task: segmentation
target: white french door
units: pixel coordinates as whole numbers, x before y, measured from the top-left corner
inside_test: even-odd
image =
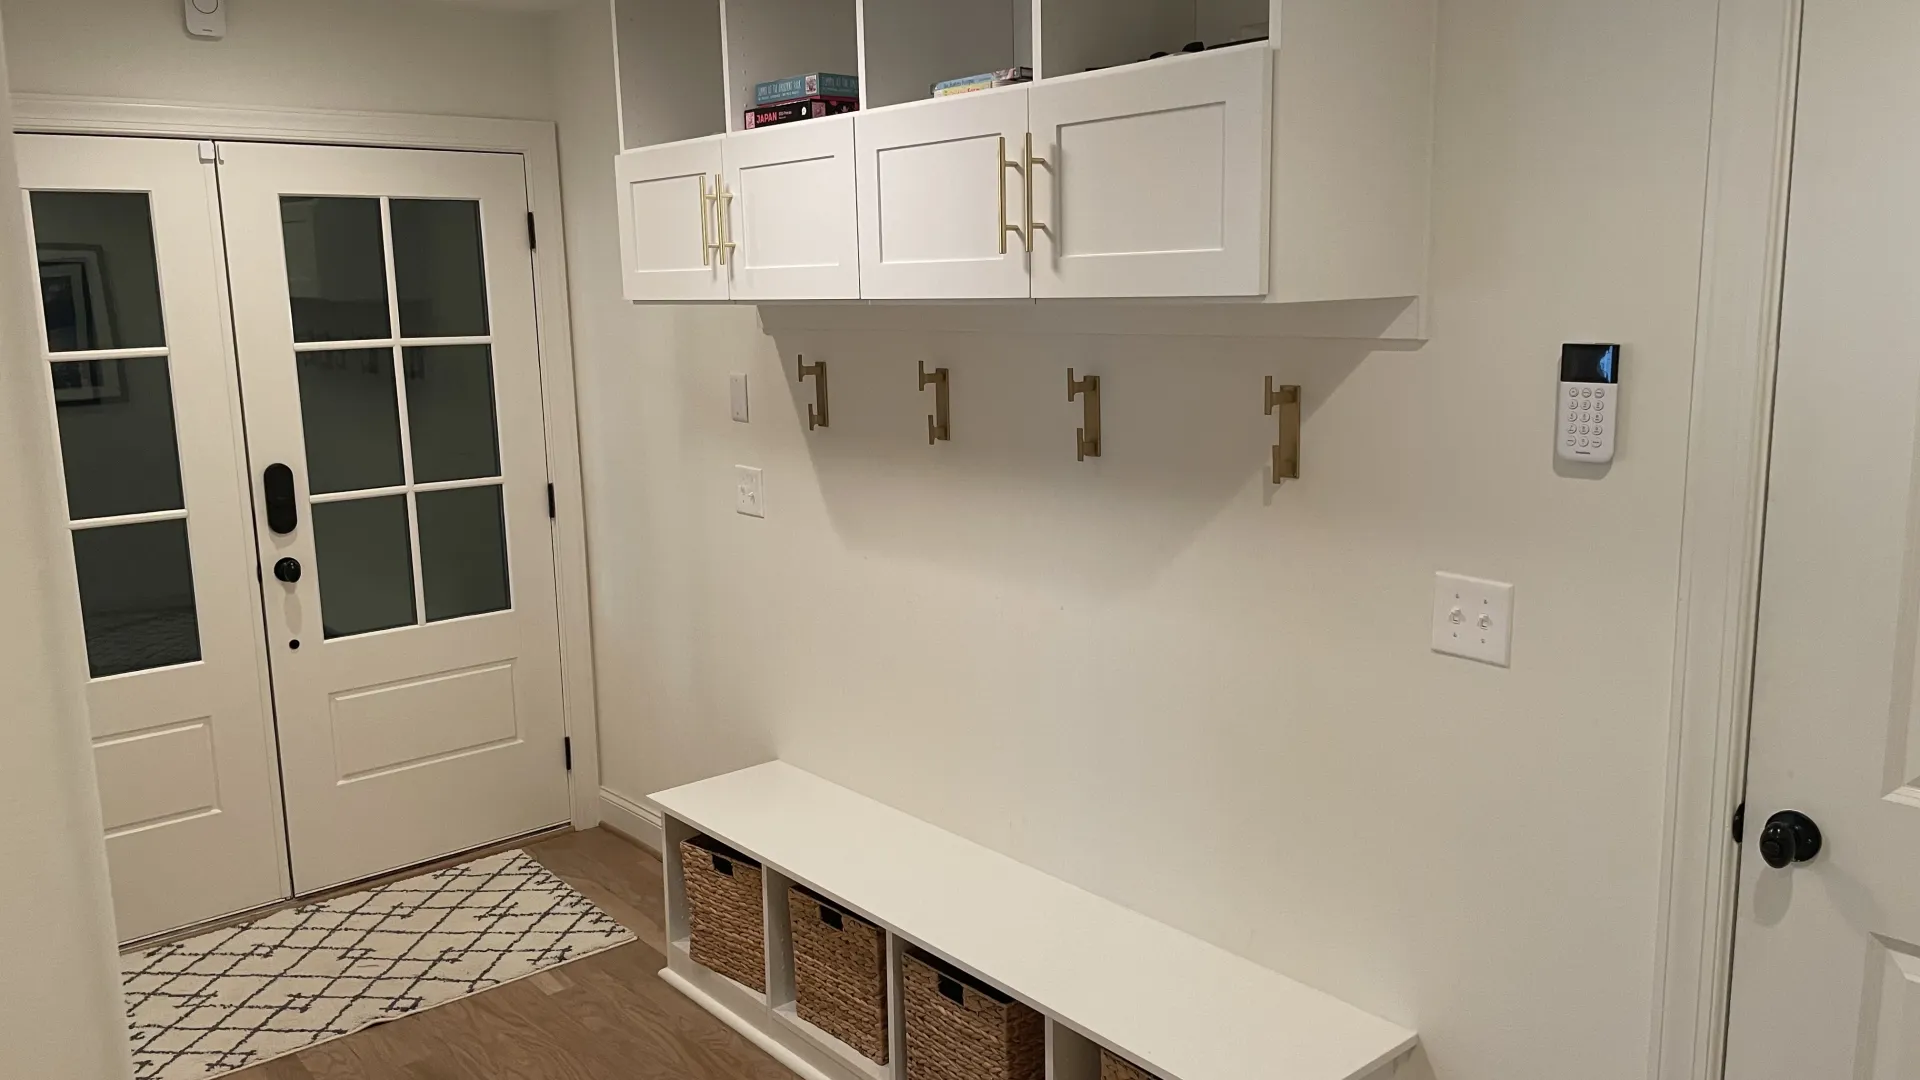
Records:
[[[119,934],[126,941],[286,897],[287,883],[240,411],[227,325],[216,178],[210,150],[185,141],[20,136],[17,145],[41,293],[43,344],[59,441],[90,677],[87,694]]]
[[[88,689],[120,936],[132,940],[563,823],[569,814],[544,432],[523,159],[506,155],[29,135],[20,139],[23,186],[34,233],[45,341],[91,676]]]
[[[316,890],[568,820],[553,559],[523,161],[519,156],[226,143],[220,175],[234,313],[252,464],[295,891]]]

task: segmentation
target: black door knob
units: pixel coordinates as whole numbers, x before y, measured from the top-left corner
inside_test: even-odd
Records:
[[[1796,863],[1808,862],[1818,855],[1823,845],[1823,837],[1817,824],[1803,813],[1791,809],[1774,814],[1769,820],[1759,842],[1761,855],[1768,865],[1776,869],[1784,869]]]
[[[289,584],[296,584],[301,580],[302,572],[302,566],[297,559],[289,557],[280,559],[275,565],[274,574],[279,581]]]

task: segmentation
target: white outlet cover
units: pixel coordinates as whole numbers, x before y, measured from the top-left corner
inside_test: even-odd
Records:
[[[1436,575],[1432,619],[1432,649],[1437,652],[1466,658],[1502,667],[1510,667],[1514,585],[1442,572]]]
[[[732,373],[730,377],[730,396],[731,418],[735,423],[749,423],[748,376],[744,373]]]
[[[182,0],[187,32],[194,37],[213,39],[223,38],[227,30],[226,0]]]
[[[738,514],[758,518],[765,518],[763,471],[759,467],[736,466],[736,510]]]

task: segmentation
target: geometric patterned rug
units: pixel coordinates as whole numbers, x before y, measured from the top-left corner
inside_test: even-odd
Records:
[[[633,941],[634,935],[523,853],[511,851],[383,887],[276,913],[247,925],[222,929],[121,959],[137,1076],[143,1080],[203,1080],[284,1055]]]

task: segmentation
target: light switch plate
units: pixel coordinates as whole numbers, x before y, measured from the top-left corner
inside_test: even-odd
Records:
[[[1467,658],[1502,667],[1510,667],[1514,585],[1442,572],[1436,575],[1432,620],[1432,647],[1435,652]]]
[[[227,32],[227,0],[182,0],[187,32],[192,36],[210,39],[222,39]]]
[[[743,466],[736,466],[736,509],[738,514],[759,518],[765,518],[763,475],[761,468]]]
[[[744,373],[733,373],[730,377],[730,392],[731,418],[735,423],[749,423],[748,376]]]

